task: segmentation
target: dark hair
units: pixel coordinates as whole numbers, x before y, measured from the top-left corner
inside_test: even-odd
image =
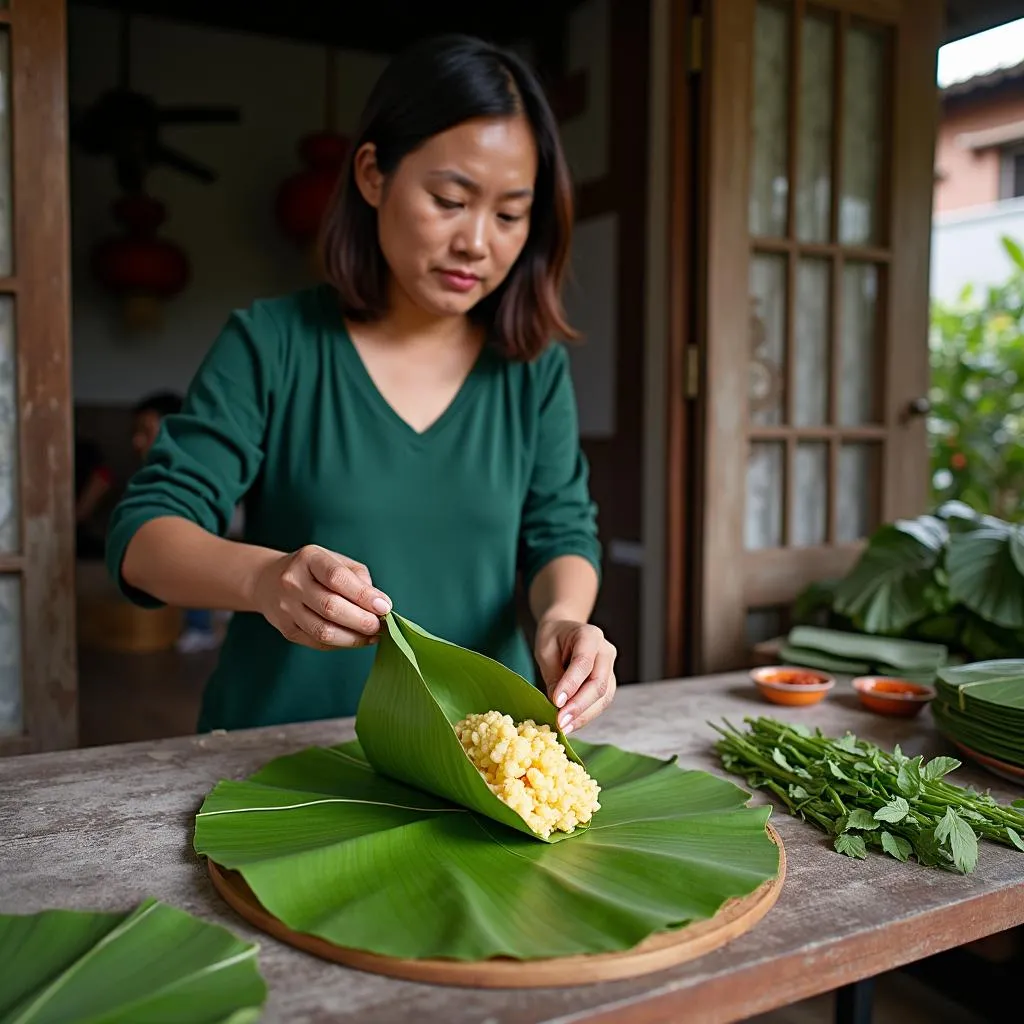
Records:
[[[323,225],[321,253],[327,278],[338,292],[343,313],[356,322],[377,319],[387,310],[389,272],[378,239],[376,210],[365,201],[354,181],[353,157],[365,143],[375,143],[378,168],[388,176],[406,155],[434,136],[473,118],[526,116],[532,128],[538,152],[538,169],[528,239],[517,261],[501,285],[473,308],[469,316],[486,327],[490,341],[509,359],[530,360],[542,351],[552,337],[575,338],[562,306],[561,289],[568,262],[573,218],[572,185],[553,114],[534,71],[516,55],[469,36],[445,35],[421,41],[397,56],[382,73],[368,100]]]
[[[152,393],[139,400],[133,407],[133,415],[138,415],[148,412],[153,412],[162,417],[180,412],[183,402],[182,396],[172,391],[166,390]]]

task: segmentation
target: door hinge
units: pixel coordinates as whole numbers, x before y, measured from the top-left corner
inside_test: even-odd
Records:
[[[698,73],[702,70],[703,60],[703,17],[695,14],[690,20],[689,34],[690,52],[690,73]]]
[[[686,347],[685,358],[684,389],[686,399],[696,399],[699,394],[699,375],[700,369],[699,350],[697,345],[691,344]]]

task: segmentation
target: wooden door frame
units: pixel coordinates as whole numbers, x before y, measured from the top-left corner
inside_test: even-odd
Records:
[[[662,655],[664,677],[680,677],[692,671],[695,618],[691,612],[693,531],[699,527],[700,518],[692,502],[694,474],[700,463],[699,434],[695,398],[699,392],[697,342],[701,329],[702,304],[697,300],[702,288],[702,263],[693,259],[707,226],[702,204],[694,202],[707,163],[702,157],[706,119],[700,111],[704,91],[697,85],[704,63],[701,0],[672,0],[669,17],[668,126],[669,139],[667,281],[667,339],[664,368],[665,408],[664,639]]]
[[[21,675],[23,702],[22,735],[0,736],[0,755],[75,747],[78,735],[75,624],[72,405],[70,370],[70,226],[68,169],[66,0],[16,0],[0,16],[11,37],[11,140],[14,246],[14,276],[0,281],[0,292],[14,296],[17,370],[20,540],[19,553],[0,557],[0,571],[21,577]]]
[[[747,380],[729,368],[748,364],[748,303],[737,301],[737,281],[746,299],[750,252],[746,202],[750,161],[750,101],[756,0],[678,0],[673,31],[671,220],[668,379],[665,623],[665,675],[729,669],[741,664],[746,647],[745,614],[753,595],[739,568],[746,498],[746,461],[736,459],[737,437],[746,435]],[[932,162],[922,159],[928,135],[934,147],[939,92],[925,92],[929,63],[934,66],[942,22],[940,4],[908,0],[827,0],[846,15],[901,23],[895,35],[893,98],[888,202],[889,248],[901,256],[893,260],[885,293],[903,297],[880,306],[880,328],[890,338],[920,338],[920,346],[890,344],[884,369],[883,424],[891,430],[898,423],[913,443],[897,446],[902,457],[886,457],[881,520],[918,514],[927,488],[928,460],[903,454],[924,447],[924,422],[906,420],[907,404],[917,396],[916,383],[927,379],[927,351]],[[844,572],[860,550],[857,544],[808,552],[794,572],[792,551],[782,551],[764,566],[768,582],[784,581],[790,599],[812,579]],[[694,82],[686,80],[685,23],[700,9],[702,66],[696,104],[689,97]],[[697,140],[696,165],[686,152],[687,140]],[[934,39],[935,47],[921,46],[918,39]],[[681,388],[688,375],[697,387]]]
[[[637,681],[643,640],[640,613],[642,583],[640,567],[608,557],[612,541],[639,541],[643,527],[644,360],[648,171],[648,81],[637,69],[646,67],[650,49],[650,4],[623,0],[608,0],[608,158],[606,175],[579,185],[576,203],[576,223],[609,214],[616,216],[615,282],[616,294],[614,406],[615,432],[609,437],[583,438],[580,445],[590,465],[590,488],[599,510],[598,522],[605,553],[601,587],[593,617],[619,648],[617,672],[621,683]],[[635,628],[616,632],[616,625],[624,615],[635,616]]]

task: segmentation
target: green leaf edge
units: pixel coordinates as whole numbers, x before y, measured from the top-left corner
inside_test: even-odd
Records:
[[[152,913],[170,914],[196,931],[218,934],[238,945],[238,951],[230,957],[212,961],[202,972],[247,963],[252,968],[247,983],[254,987],[253,997],[218,1020],[215,1024],[250,1024],[262,1017],[269,989],[259,967],[260,944],[243,939],[224,925],[206,920],[154,897],[148,896],[127,912],[85,910],[74,908],[49,908],[29,914],[0,914],[0,937],[4,922],[32,921],[39,927],[57,928],[61,920],[73,917],[97,924],[103,919],[111,925],[83,953],[49,972],[45,982],[25,995],[18,1004],[8,1008],[1,1024],[31,1024],[44,1004],[103,947],[119,938],[136,923]],[[168,984],[156,979],[154,987],[141,1000],[137,998],[105,1012],[104,1020],[122,1020],[124,1014],[160,995],[163,989],[181,985],[183,978],[176,978]],[[82,1018],[60,1018],[70,1024]],[[3,996],[3,980],[0,976],[0,1003]]]

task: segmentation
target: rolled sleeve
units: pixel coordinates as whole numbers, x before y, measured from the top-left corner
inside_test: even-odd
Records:
[[[601,548],[598,540],[597,509],[589,493],[589,467],[579,441],[578,415],[567,355],[563,346],[555,345],[542,358],[538,369],[540,396],[535,456],[529,487],[524,504],[520,537],[520,567],[527,590],[540,570],[556,558],[566,554],[584,557],[601,575]]]
[[[232,316],[207,353],[189,387],[180,412],[165,417],[145,464],[133,475],[111,517],[107,535],[106,559],[109,572],[126,598],[145,607],[160,607],[161,601],[131,586],[123,579],[122,564],[130,540],[148,520],[171,515],[192,521],[211,533],[226,536],[237,504],[257,477],[263,458],[263,445],[271,399],[277,332],[270,315],[256,307]]]

